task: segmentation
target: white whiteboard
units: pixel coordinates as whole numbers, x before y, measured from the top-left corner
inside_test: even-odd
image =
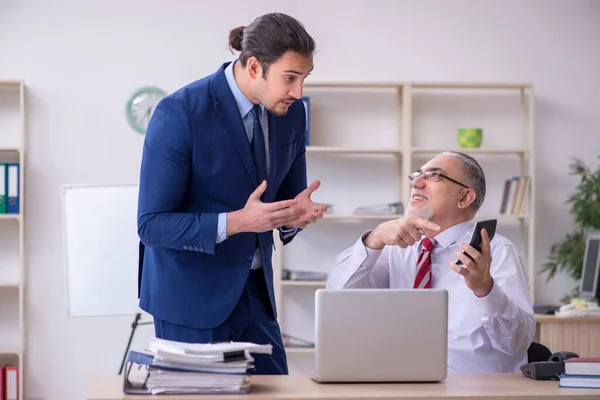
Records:
[[[137,210],[138,184],[127,185],[99,185],[63,186],[62,194],[63,228],[63,239],[65,255],[67,306],[69,316],[100,316],[134,314],[140,312],[137,295],[137,286],[139,238],[137,234]]]

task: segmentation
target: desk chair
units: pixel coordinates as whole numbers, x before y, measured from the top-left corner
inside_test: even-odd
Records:
[[[527,352],[528,356],[528,363],[535,362],[548,361],[552,355],[552,352],[545,346],[541,344],[536,342],[532,342]]]

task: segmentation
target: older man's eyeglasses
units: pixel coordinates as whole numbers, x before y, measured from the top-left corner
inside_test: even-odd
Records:
[[[469,187],[460,182],[449,177],[448,176],[436,171],[426,171],[424,172],[415,172],[409,175],[409,179],[412,183],[418,178],[423,176],[425,180],[434,182],[438,181],[442,178],[457,184],[465,188],[469,189]]]

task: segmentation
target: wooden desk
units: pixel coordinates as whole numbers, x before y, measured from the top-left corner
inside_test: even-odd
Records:
[[[600,317],[557,317],[553,315],[540,315],[536,314],[536,335],[534,340],[544,345],[549,348],[551,352],[566,351],[572,351],[578,354],[582,357],[600,357]]]
[[[465,399],[484,398],[494,400],[518,398],[547,400],[556,399],[598,400],[600,396],[600,389],[578,389],[558,388],[558,381],[538,381],[527,378],[519,374],[491,374],[487,375],[449,375],[446,381],[440,383],[396,384],[318,384],[309,377],[300,375],[270,376],[255,376],[251,378],[252,385],[250,395],[214,395],[154,396],[163,400],[249,400],[253,399],[272,400],[276,399],[299,400],[325,399],[330,400],[355,399],[368,400],[417,398],[422,400]],[[91,379],[88,383],[86,400],[115,400],[134,399],[143,400],[153,396],[126,395],[122,394],[122,377],[118,376]]]

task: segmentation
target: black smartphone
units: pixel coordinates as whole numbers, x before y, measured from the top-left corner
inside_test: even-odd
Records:
[[[468,244],[473,247],[477,250],[481,252],[481,245],[482,241],[481,234],[481,229],[485,229],[491,242],[495,234],[497,223],[497,219],[490,219],[488,220],[478,221],[475,225],[470,239]],[[456,264],[461,265],[462,261],[460,259],[456,259]],[[463,250],[463,254],[472,259],[470,255]]]

